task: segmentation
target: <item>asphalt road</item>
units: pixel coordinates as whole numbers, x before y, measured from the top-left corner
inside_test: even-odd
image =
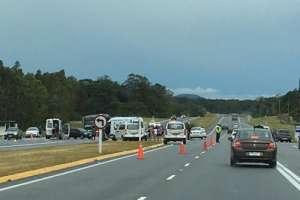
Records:
[[[0,199],[11,200],[25,199],[32,200],[52,200],[56,199],[73,200],[92,200],[98,199],[119,200],[168,199],[172,200],[193,199],[217,200],[215,199],[230,200],[242,199],[245,200],[265,200],[300,199],[300,154],[300,150],[296,149],[293,144],[284,143],[279,145],[278,159],[279,163],[277,169],[271,169],[264,165],[241,165],[237,167],[230,167],[229,162],[230,144],[227,140],[227,134],[223,133],[221,143],[206,152],[202,149],[201,140],[193,140],[186,145],[187,155],[183,156],[178,154],[179,145],[175,144],[151,151],[145,154],[145,160],[141,161],[137,160],[135,155],[97,163],[68,171],[11,183],[0,186]],[[222,119],[222,123],[231,123],[230,118],[226,117]],[[241,126],[247,126],[242,119]]]

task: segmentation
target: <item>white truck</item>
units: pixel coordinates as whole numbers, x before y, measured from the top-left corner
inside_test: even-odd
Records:
[[[109,120],[110,128],[110,137],[115,139],[130,140],[147,140],[148,137],[144,126],[143,118],[139,117],[114,117]]]
[[[180,121],[172,120],[168,122],[166,126],[166,130],[164,136],[163,143],[166,144],[170,141],[182,141],[184,145],[185,143],[186,145],[187,135],[187,131],[184,123]]]
[[[69,137],[70,130],[70,126],[71,125],[67,124],[64,125],[60,119],[56,118],[46,119],[46,139],[48,139],[53,138],[62,140],[63,139],[68,139]]]

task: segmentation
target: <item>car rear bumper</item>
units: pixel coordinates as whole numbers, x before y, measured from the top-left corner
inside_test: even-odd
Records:
[[[277,138],[277,140],[282,141],[291,141],[293,139],[289,138]]]
[[[208,136],[204,135],[192,135],[191,133],[190,138],[206,138]]]
[[[255,150],[237,150],[233,149],[232,152],[231,156],[238,162],[266,162],[275,161],[277,157],[277,150],[259,150],[261,151]],[[262,154],[263,155],[257,156],[251,156],[250,157],[249,152],[258,152]]]
[[[186,140],[186,137],[182,138],[184,137],[180,138],[174,138],[168,137],[164,137],[164,140],[171,141],[181,141]]]

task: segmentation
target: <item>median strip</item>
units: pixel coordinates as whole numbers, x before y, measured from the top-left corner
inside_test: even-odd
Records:
[[[34,176],[41,175],[61,170],[79,166],[81,165],[88,164],[93,162],[98,161],[119,157],[132,154],[137,153],[137,150],[129,150],[125,151],[99,156],[76,161],[67,163],[55,165],[54,166],[46,167],[34,170],[18,173],[11,175],[0,177],[0,183],[2,183],[19,180],[21,179],[28,178]],[[163,144],[159,144],[150,146],[144,148],[144,150],[148,150],[156,148],[163,146]]]

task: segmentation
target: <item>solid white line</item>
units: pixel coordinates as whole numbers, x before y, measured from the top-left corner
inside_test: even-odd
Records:
[[[145,196],[143,196],[137,199],[138,200],[146,200],[148,198]]]
[[[60,173],[54,175],[48,176],[42,178],[36,179],[29,181],[24,182],[19,184],[12,185],[7,187],[0,188],[0,192],[1,192],[17,188],[19,187],[28,185],[44,181],[62,176],[75,173],[88,169],[103,165],[117,161],[133,157],[137,156],[134,154],[130,155],[124,156],[123,157],[117,158],[110,160],[101,162],[83,167],[78,168]],[[148,153],[161,150],[170,147],[170,145],[166,146],[147,151],[145,151],[145,154]]]
[[[190,163],[187,163],[183,166],[185,167],[189,167],[190,165]]]
[[[292,177],[298,182],[299,185],[300,183],[300,177],[298,176],[286,167],[279,162],[277,162],[277,165],[281,168]]]
[[[170,176],[165,180],[170,181],[176,177],[176,175],[172,175]]]
[[[277,167],[277,171],[289,181],[296,189],[300,191],[300,184],[296,181],[287,173],[280,167]]]

